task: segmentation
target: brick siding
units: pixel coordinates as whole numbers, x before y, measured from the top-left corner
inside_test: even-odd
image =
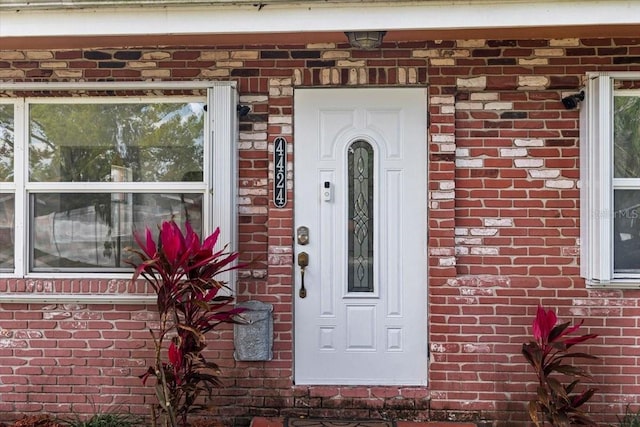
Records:
[[[561,97],[579,90],[588,71],[640,71],[640,39],[568,39],[420,41],[384,44],[378,51],[353,51],[345,44],[324,43],[286,46],[144,47],[128,49],[0,51],[0,81],[237,80],[242,103],[253,108],[240,122],[239,243],[244,259],[255,262],[239,274],[238,300],[257,299],[274,305],[274,360],[269,362],[235,362],[230,327],[211,337],[211,356],[219,360],[227,384],[215,395],[216,415],[244,426],[252,416],[336,416],[419,419],[486,420],[486,425],[521,426],[527,418],[524,405],[534,392],[533,375],[519,354],[539,302],[556,309],[563,320],[585,319],[586,330],[601,336],[583,349],[602,358],[588,364],[599,390],[589,407],[600,421],[613,422],[627,404],[640,405],[640,290],[588,290],[579,275],[579,111],[563,109]],[[281,135],[293,140],[293,92],[296,87],[428,86],[429,90],[429,235],[429,387],[309,387],[292,385],[293,175],[288,176],[289,204],[284,210],[271,205],[272,178],[270,165],[273,139]],[[154,397],[151,387],[144,387],[137,376],[143,373],[152,348],[147,329],[156,321],[152,306],[0,304],[0,420],[23,412],[86,413],[112,407],[143,414]],[[70,292],[143,292],[124,281],[0,279],[0,291],[35,293]]]

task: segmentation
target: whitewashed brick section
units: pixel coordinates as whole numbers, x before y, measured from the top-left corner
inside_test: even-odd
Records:
[[[490,102],[485,104],[484,109],[487,110],[513,110],[513,103],[511,102]]]
[[[503,157],[523,157],[527,156],[528,152],[525,148],[501,148],[500,151],[500,156]]]
[[[451,200],[455,198],[455,192],[453,191],[432,191],[430,194],[432,199],[439,200]]]
[[[497,234],[498,233],[498,229],[494,228],[474,228],[470,229],[471,236],[493,236]]]
[[[459,157],[468,157],[470,156],[470,152],[468,148],[457,148],[455,151],[456,156]]]
[[[532,169],[528,171],[529,175],[533,178],[540,179],[554,179],[560,176],[560,170],[554,169]]]
[[[441,106],[441,113],[444,114],[455,114],[455,107],[451,105]]]
[[[454,104],[455,100],[454,96],[434,96],[430,98],[430,104],[433,105],[450,104]]]
[[[469,40],[457,40],[456,43],[457,47],[464,48],[472,48],[483,47],[487,44],[485,39],[471,39]]]
[[[442,247],[444,248],[431,248],[429,251],[430,255],[435,256],[450,256],[454,255],[454,251],[453,248],[448,248]]]
[[[575,182],[571,180],[549,180],[545,181],[545,187],[549,188],[560,189],[569,189],[574,188],[575,184]]]
[[[467,228],[456,227],[454,230],[454,234],[457,236],[465,236],[469,234],[469,229]]]
[[[487,84],[487,80],[486,76],[479,76],[481,77],[463,78],[458,78],[456,81],[457,87],[460,89],[476,89],[480,90],[485,89]]]
[[[471,255],[485,255],[490,256],[499,255],[499,253],[498,248],[492,247],[472,247],[470,251]]]
[[[415,50],[412,52],[412,56],[416,58],[435,58],[440,57],[440,50],[438,49],[422,49],[420,50]]]
[[[518,147],[543,147],[545,142],[541,139],[515,139],[514,144]]]
[[[543,57],[543,56],[554,57],[559,57],[564,55],[564,50],[559,48],[541,48],[537,49],[534,49],[534,56]]]
[[[484,108],[484,104],[480,102],[459,102],[455,104],[456,106],[456,110],[481,110]]]
[[[451,58],[433,58],[429,60],[431,66],[454,66],[455,64],[455,59]]]
[[[521,65],[547,65],[549,62],[548,58],[519,58],[518,60],[518,64]]]
[[[455,135],[453,134],[432,134],[431,137],[432,142],[443,143],[450,143],[455,142]]]
[[[513,220],[514,219],[508,218],[485,218],[483,222],[485,226],[490,227],[509,227],[514,225]]]
[[[444,153],[451,153],[455,152],[456,148],[456,145],[454,144],[441,144],[440,147],[440,151]]]
[[[448,181],[443,181],[439,182],[439,189],[442,190],[451,190],[455,189],[455,181],[451,180],[446,180]]]
[[[485,165],[483,159],[456,159],[455,163],[456,167],[473,168],[481,168]]]
[[[455,249],[455,254],[458,255],[468,255],[469,253],[469,248],[462,246],[456,246]]]
[[[482,243],[482,239],[478,237],[459,237],[454,239],[456,245],[468,245],[466,246],[473,245],[481,245]]]
[[[542,159],[516,159],[515,158],[514,163],[516,167],[525,168],[538,168],[543,166],[544,164],[544,160]]]
[[[473,92],[472,94],[471,92],[469,99],[472,101],[497,101],[499,98],[499,94],[495,92]]]
[[[580,42],[580,39],[576,38],[565,38],[561,39],[551,39],[548,44],[552,47],[574,47],[579,46]]]
[[[440,258],[438,261],[438,265],[443,267],[454,266],[456,265],[456,258],[454,257],[446,257],[444,258]]]
[[[542,76],[518,76],[518,86],[523,87],[539,87],[541,88],[546,87],[549,83],[549,78]]]

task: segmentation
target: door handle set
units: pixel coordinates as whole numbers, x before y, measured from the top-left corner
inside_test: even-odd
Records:
[[[299,291],[299,298],[305,298],[307,293],[305,286],[304,279],[305,273],[305,269],[308,265],[309,261],[309,255],[305,252],[299,252],[297,261],[300,268],[301,278],[301,287]]]

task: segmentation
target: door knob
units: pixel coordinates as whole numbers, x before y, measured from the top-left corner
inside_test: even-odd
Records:
[[[306,290],[304,282],[305,268],[308,266],[309,260],[308,254],[305,252],[300,252],[298,255],[298,264],[301,270],[301,287],[299,291],[299,298],[306,298]]]

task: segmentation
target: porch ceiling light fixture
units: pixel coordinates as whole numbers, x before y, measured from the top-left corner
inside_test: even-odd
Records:
[[[386,33],[386,31],[355,31],[351,32],[345,32],[351,47],[356,48],[368,50],[377,48],[382,44],[382,40]]]

